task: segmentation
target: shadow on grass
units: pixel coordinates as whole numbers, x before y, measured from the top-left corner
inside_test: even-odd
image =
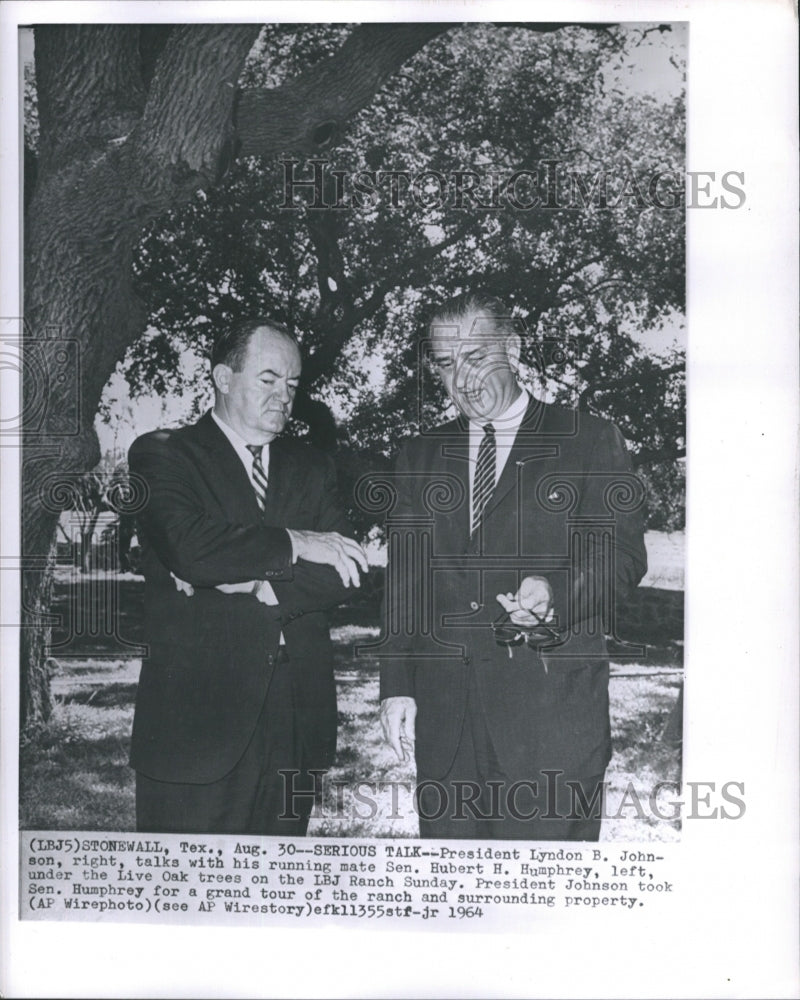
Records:
[[[97,708],[114,708],[133,707],[135,701],[137,684],[133,683],[108,683],[101,687],[93,686],[86,686],[67,693],[59,700],[66,705],[72,704],[92,705]]]
[[[52,652],[54,656],[130,656],[140,655],[136,648],[144,642],[143,625],[144,583],[141,577],[123,577],[111,574],[86,576],[79,574],[66,579],[57,577],[53,590],[52,613],[58,617],[58,623],[52,630]]]
[[[62,657],[54,684],[56,703],[52,718],[42,730],[22,744],[20,760],[20,824],[23,829],[125,831],[134,829],[134,775],[127,763],[139,661],[124,657],[109,659],[109,638],[81,635],[70,641],[70,652],[80,651],[81,658]],[[348,641],[334,644],[334,657],[339,697],[339,750],[329,781],[347,787],[343,798],[329,799],[308,830],[317,836],[412,837],[418,834],[412,799],[414,770],[412,762],[398,762],[383,742],[378,716],[378,664],[375,655],[355,657],[352,646],[364,641],[364,629],[371,628],[373,640],[378,617],[361,608],[357,628],[348,628]],[[627,641],[647,645],[647,653],[633,665],[622,659],[610,687],[614,754],[607,777],[621,789],[633,779],[646,791],[659,781],[680,780],[680,751],[660,738],[677,698],[682,654],[682,592],[651,589],[639,595],[621,619],[619,635]],[[649,818],[604,826],[604,839],[677,839],[680,821],[656,822]],[[125,639],[140,640],[139,624],[141,581],[120,583]],[[365,782],[386,787],[374,801],[374,811],[358,798],[358,787]],[[59,599],[62,612],[71,599],[70,588],[62,584]]]
[[[134,775],[128,764],[129,740],[129,712],[109,711],[93,705],[57,706],[51,724],[34,739],[22,743],[20,760],[20,825],[23,829],[90,830],[131,830],[135,827],[134,804]]]

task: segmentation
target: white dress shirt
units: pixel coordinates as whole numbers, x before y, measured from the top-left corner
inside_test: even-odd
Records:
[[[473,520],[473,499],[474,479],[479,448],[484,435],[484,426],[490,422],[495,429],[496,449],[495,487],[505,466],[518,431],[530,401],[530,394],[522,386],[520,396],[509,406],[505,412],[495,419],[481,423],[469,419],[469,477],[470,499],[470,524]]]
[[[248,448],[248,443],[212,409],[211,414],[215,422],[228,439],[244,466],[253,485],[255,492],[257,488],[253,477],[254,456]],[[268,482],[269,472],[269,444],[263,444],[261,455],[265,478]]]
[[[212,418],[231,444],[244,466],[247,472],[254,490],[258,490],[253,477],[254,454],[248,449],[248,443],[212,409],[211,414]],[[259,586],[257,595],[262,602],[268,605],[275,606],[279,603],[272,587],[268,580],[254,581]],[[268,442],[262,446],[261,457],[265,477],[268,482],[270,449]],[[292,546],[294,562],[294,544],[289,531],[287,530]],[[286,644],[282,631],[280,637],[280,645]]]

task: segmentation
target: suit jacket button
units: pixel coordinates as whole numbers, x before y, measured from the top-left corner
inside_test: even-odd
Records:
[[[476,611],[478,611],[481,607],[481,606],[478,602],[474,600],[470,602],[470,606],[471,610]]]

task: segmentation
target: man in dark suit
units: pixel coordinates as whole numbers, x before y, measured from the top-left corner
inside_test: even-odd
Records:
[[[136,773],[137,828],[144,831],[304,835],[312,803],[310,770],[328,768],[335,752],[336,700],[327,612],[344,600],[367,563],[360,545],[348,537],[348,526],[337,500],[334,469],[330,459],[303,443],[278,438],[289,418],[301,371],[300,349],[286,328],[270,319],[260,318],[236,325],[219,340],[212,356],[215,406],[193,426],[143,435],[130,447],[129,467],[146,485],[147,498],[139,519],[145,581],[145,634],[150,654],[143,659],[134,720],[131,761]]]
[[[444,838],[595,839],[599,838],[602,784],[610,753],[606,634],[613,634],[616,602],[641,579],[646,569],[641,507],[643,497],[617,427],[604,420],[537,401],[518,384],[516,373],[522,342],[508,311],[496,300],[464,296],[439,310],[431,329],[429,361],[459,413],[458,419],[410,441],[400,453],[396,473],[397,501],[389,520],[388,625],[381,671],[381,719],[386,739],[401,759],[415,747],[420,835]]]

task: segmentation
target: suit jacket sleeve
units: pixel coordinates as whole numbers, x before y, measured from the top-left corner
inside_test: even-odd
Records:
[[[209,512],[201,494],[197,471],[189,455],[173,442],[169,432],[159,431],[136,439],[129,452],[129,467],[146,484],[147,494],[143,507],[137,514],[146,538],[168,570],[196,587],[213,587],[218,584],[244,582],[255,579],[280,580],[292,575],[292,550],[288,533],[282,528],[256,524],[231,523],[218,514]]]
[[[380,667],[380,700],[395,696],[415,697],[415,686],[414,681],[415,671],[411,654],[413,650],[409,647],[407,657],[382,659]],[[397,502],[391,516],[409,516],[414,514],[412,479],[413,460],[409,454],[412,443],[409,442],[401,448],[395,467],[395,481],[398,493]],[[402,586],[393,588],[389,582],[395,577],[391,564],[386,569],[386,583],[387,599],[397,604],[401,599]],[[393,620],[399,620],[399,614],[396,608],[392,615]],[[420,581],[415,581],[412,586],[421,586]]]
[[[346,587],[338,573],[332,566],[314,564],[300,558],[295,565],[292,578],[271,582],[277,600],[282,622],[287,622],[311,611],[328,610],[353,597],[356,591],[354,587]],[[350,538],[354,535],[339,499],[334,462],[327,456],[322,456],[322,474],[314,485],[319,501],[313,530],[321,532],[337,532]]]
[[[616,425],[607,421],[603,421],[586,469],[578,513],[590,521],[597,519],[599,524],[612,510],[614,514],[614,552],[605,551],[596,539],[588,543],[577,568],[570,614],[562,618],[573,625],[599,615],[601,604],[612,607],[627,598],[643,577],[647,568],[647,557],[644,542],[644,497],[631,486],[632,463],[622,435]]]

